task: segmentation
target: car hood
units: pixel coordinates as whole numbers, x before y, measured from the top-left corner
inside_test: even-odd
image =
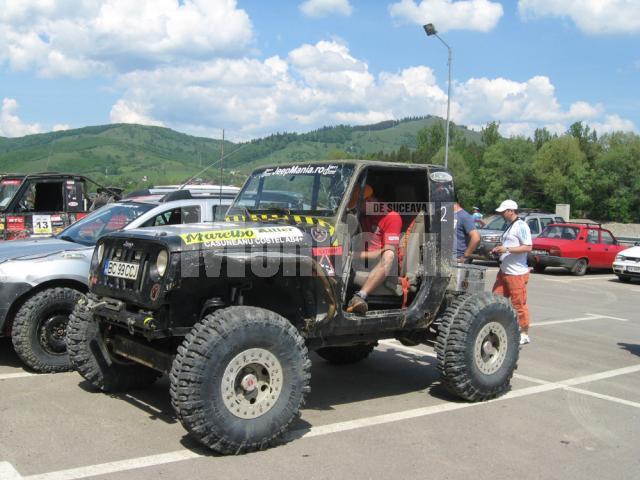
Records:
[[[617,253],[629,257],[640,258],[640,246],[636,246],[628,248],[627,248]]]
[[[0,263],[10,260],[14,260],[18,259],[25,260],[46,256],[66,251],[84,249],[88,248],[83,245],[54,238],[18,240],[0,242]]]
[[[134,229],[123,232],[114,233],[103,237],[106,241],[111,238],[120,240],[130,239],[134,245],[136,240],[149,240],[158,241],[166,245],[172,252],[189,250],[214,249],[244,249],[251,246],[284,244],[314,247],[332,246],[336,245],[334,235],[335,231],[334,226],[322,219],[315,219],[305,222],[289,224],[285,222],[222,222],[218,223],[177,225],[155,228]]]
[[[483,229],[478,229],[479,232],[482,237],[491,236],[496,236],[494,235],[500,236],[503,234],[503,230]]]

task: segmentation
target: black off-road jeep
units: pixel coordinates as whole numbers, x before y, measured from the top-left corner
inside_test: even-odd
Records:
[[[357,161],[339,161],[257,169],[250,177],[228,212],[227,222],[129,231],[103,237],[95,250],[90,275],[90,295],[76,307],[68,326],[68,347],[73,365],[86,380],[105,392],[151,385],[163,373],[170,374],[172,403],[183,426],[203,444],[220,453],[240,453],[272,446],[296,417],[310,388],[309,348],[331,363],[353,363],[368,356],[381,338],[396,338],[408,345],[434,344],[443,381],[455,394],[469,401],[492,399],[508,390],[518,356],[518,324],[510,302],[484,292],[484,271],[478,267],[453,265],[453,214],[454,188],[451,175],[442,167]],[[367,299],[370,309],[364,316],[345,311],[352,294],[364,284],[371,266],[357,260],[363,239],[359,229],[363,215],[374,215],[391,210],[400,213],[404,228],[397,253],[398,267]],[[372,187],[377,203],[361,198]],[[355,191],[359,201],[350,201]]]

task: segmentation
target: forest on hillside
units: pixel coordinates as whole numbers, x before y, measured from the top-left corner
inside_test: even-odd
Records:
[[[547,129],[536,129],[533,138],[516,137],[504,138],[498,132],[499,124],[494,122],[482,129],[481,142],[468,141],[454,126],[450,140],[449,166],[455,177],[459,199],[465,207],[477,205],[490,213],[503,199],[512,198],[524,207],[554,211],[556,203],[570,203],[573,218],[582,217],[605,221],[640,222],[640,136],[633,133],[616,132],[600,135],[583,122],[575,122],[563,135],[551,134]],[[370,156],[371,159],[399,162],[443,164],[445,137],[443,123],[437,123],[418,132],[417,147],[414,151],[404,147],[390,153],[379,152]]]

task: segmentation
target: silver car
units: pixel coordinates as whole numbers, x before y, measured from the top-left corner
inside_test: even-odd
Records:
[[[106,205],[70,226],[55,237],[49,238],[0,242],[0,336],[10,336],[17,353],[26,365],[39,372],[55,372],[68,370],[70,366],[66,351],[65,336],[66,324],[75,304],[88,289],[88,274],[94,246],[99,237],[112,231],[188,223],[209,222],[223,219],[232,198],[188,198],[180,200],[168,200],[170,194],[138,197]],[[189,193],[179,197],[190,197]]]

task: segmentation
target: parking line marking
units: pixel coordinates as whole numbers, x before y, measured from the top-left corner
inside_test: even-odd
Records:
[[[437,354],[434,352],[424,351],[420,349],[403,345],[399,341],[395,340],[380,340],[379,344],[388,348],[398,348],[396,349],[407,351],[407,352],[430,357],[437,358]]]
[[[17,378],[22,378],[26,377],[37,376],[37,374],[26,372],[18,372],[16,373],[0,374],[0,381],[5,380]]]
[[[19,473],[13,466],[11,463],[4,461],[0,461],[0,479],[5,480],[22,480],[23,478]]]
[[[559,324],[579,322],[584,321],[604,319],[610,319],[625,322],[629,321],[628,319],[612,316],[600,314],[596,314],[586,313],[588,316],[569,319],[537,322],[533,322],[530,324],[532,327],[536,326],[540,327],[541,326],[555,325]]]
[[[629,321],[629,319],[613,316],[602,314],[598,314],[586,313],[587,315],[591,315],[598,316],[604,318],[617,320],[622,321]]]
[[[557,382],[567,386],[573,386],[586,383],[589,383],[622,375],[638,372],[640,371],[640,364],[630,366],[588,375],[577,377],[559,382]]]
[[[485,402],[472,403],[450,402],[426,407],[363,418],[291,431],[283,437],[288,440],[311,438],[411,419],[488,404],[555,390],[566,390],[621,404],[640,408],[640,404],[615,397],[600,394],[573,387],[577,385],[640,371],[640,364],[568,379],[560,382],[549,382],[531,377],[516,375],[521,378],[540,384],[511,391],[499,398]],[[172,452],[105,463],[27,476],[22,480],[73,480],[160,465],[204,457],[205,455],[184,449]],[[385,340],[384,344],[423,355],[431,353],[397,344]],[[19,480],[23,478],[15,475],[9,480]],[[16,471],[12,466],[9,472]]]
[[[203,457],[205,455],[184,449],[167,453],[129,459],[82,467],[28,476],[23,480],[74,480],[94,476],[103,475],[142,468],[155,466]]]
[[[620,404],[637,408],[640,408],[640,403],[627,400],[620,398],[594,392],[578,388],[567,386],[563,388],[568,391],[580,394],[585,395],[604,400]]]

